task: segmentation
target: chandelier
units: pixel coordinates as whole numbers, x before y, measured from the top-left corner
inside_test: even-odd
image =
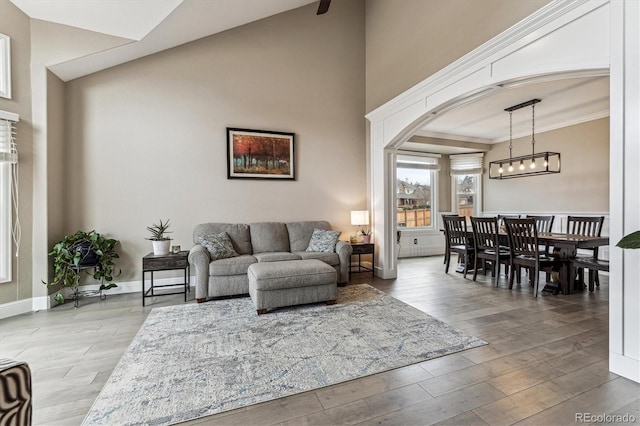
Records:
[[[506,108],[505,111],[509,112],[509,128],[510,132],[509,141],[509,158],[500,160],[492,161],[489,164],[489,179],[505,179],[546,174],[560,173],[560,153],[554,152],[535,152],[535,104],[542,101],[539,99],[533,99],[526,102]],[[513,149],[512,130],[512,117],[513,111],[530,106],[532,110],[532,127],[531,154],[513,157],[512,153]]]

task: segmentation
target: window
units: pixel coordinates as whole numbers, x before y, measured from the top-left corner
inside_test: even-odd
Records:
[[[18,119],[18,115],[0,111],[0,282],[7,282],[11,281],[11,268],[12,262],[11,255],[12,195],[12,165],[17,163],[17,151],[14,138],[15,130],[14,124]]]
[[[467,217],[476,216],[480,214],[481,200],[481,185],[480,180],[483,168],[483,153],[473,154],[450,155],[450,165],[453,189],[453,209],[458,215]]]
[[[409,228],[424,228],[433,227],[432,211],[436,197],[436,182],[439,166],[438,157],[402,154],[397,156],[396,181],[397,219],[398,229]]]

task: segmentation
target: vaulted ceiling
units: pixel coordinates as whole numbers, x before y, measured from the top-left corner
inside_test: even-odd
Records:
[[[67,81],[214,34],[312,3],[318,0],[128,0],[124,1],[104,0],[11,0],[15,5],[32,18],[66,25],[127,39],[120,46],[62,63],[50,66],[50,70],[63,80]]]
[[[49,69],[65,81],[70,80],[239,26],[315,2],[318,0],[131,0],[124,1],[103,0],[10,0],[32,18],[80,28],[121,38],[121,43],[116,47],[50,66]],[[489,96],[441,114],[417,132],[417,136],[490,144],[509,140],[509,116],[505,108],[536,98],[543,101],[536,105],[536,133],[609,116],[609,80],[607,76],[556,79],[545,79],[527,84],[503,86]],[[531,107],[513,112],[513,138],[531,134]],[[448,153],[476,151],[473,145],[456,147],[417,142],[409,142],[404,147],[413,150]]]

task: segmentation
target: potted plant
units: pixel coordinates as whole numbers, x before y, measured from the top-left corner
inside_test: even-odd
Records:
[[[153,249],[154,255],[165,255],[169,253],[170,245],[171,238],[165,235],[173,231],[168,231],[170,224],[170,219],[164,222],[160,219],[159,224],[154,224],[147,228],[151,233],[151,237],[147,239],[151,240],[153,244]]]
[[[640,231],[636,231],[623,237],[617,244],[618,247],[625,249],[640,249]]]
[[[115,269],[114,259],[120,257],[115,250],[118,240],[106,238],[94,230],[89,232],[79,231],[71,235],[65,236],[62,241],[56,243],[49,254],[53,258],[54,276],[50,283],[42,282],[48,287],[59,286],[73,288],[74,294],[78,294],[79,279],[79,272],[84,269],[97,280],[101,280],[100,291],[118,287],[113,281]],[[64,297],[60,289],[53,299],[60,303],[64,303]],[[93,268],[93,273],[88,269]]]

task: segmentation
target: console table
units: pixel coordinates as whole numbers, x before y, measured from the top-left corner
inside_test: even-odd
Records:
[[[190,290],[190,266],[188,260],[189,251],[181,251],[178,253],[170,253],[166,255],[155,255],[151,252],[142,258],[142,305],[145,306],[145,298],[152,297],[180,294],[184,294],[184,300],[187,301],[187,294]],[[159,271],[167,271],[169,270],[184,270],[184,282],[171,284],[154,285],[154,272]],[[177,291],[155,293],[155,289],[171,287]],[[150,272],[150,287],[146,290],[145,279],[145,273]]]

